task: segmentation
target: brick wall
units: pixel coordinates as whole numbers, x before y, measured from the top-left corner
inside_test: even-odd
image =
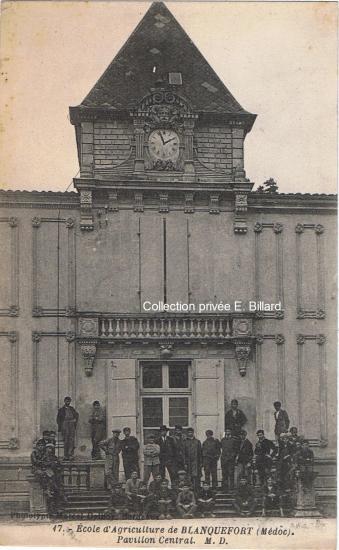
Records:
[[[127,159],[130,153],[131,145],[131,140],[133,136],[133,131],[132,126],[127,123],[129,122],[117,121],[113,121],[109,122],[96,122],[94,125],[94,161],[96,166],[117,166]]]
[[[231,171],[232,167],[232,130],[228,127],[220,125],[221,126],[207,126],[197,128],[195,132],[195,140],[198,158],[205,166],[212,170]]]

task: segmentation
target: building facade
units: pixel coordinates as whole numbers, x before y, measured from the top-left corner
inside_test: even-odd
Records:
[[[256,193],[244,170],[244,141],[256,118],[241,107],[163,4],[155,3],[81,105],[70,108],[71,121],[74,126],[81,174],[74,181],[76,193],[0,191],[2,271],[0,294],[1,403],[0,464],[0,499],[4,512],[29,509],[29,459],[34,440],[46,429],[56,429],[56,413],[68,394],[79,413],[76,455],[78,462],[90,461],[91,446],[89,416],[93,400],[99,400],[106,408],[107,428],[129,426],[141,441],[162,424],[192,426],[201,440],[209,427],[219,438],[224,430],[224,415],[234,397],[246,415],[249,438],[254,442],[256,428],[264,428],[268,437],[274,438],[273,402],[280,399],[293,424],[309,439],[317,459],[317,489],[319,498],[328,499],[335,494],[336,410],[336,260],[334,249],[336,230],[336,197],[327,195]],[[162,304],[175,304],[170,311],[162,311]]]

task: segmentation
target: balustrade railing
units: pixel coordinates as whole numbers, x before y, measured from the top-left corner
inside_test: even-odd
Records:
[[[63,479],[64,489],[69,491],[90,490],[90,466],[87,465],[71,464],[69,465],[64,465],[63,470]]]
[[[220,317],[215,316],[211,317],[201,315],[197,316],[168,316],[164,317],[132,316],[121,316],[102,317],[99,322],[99,337],[116,339],[133,338],[165,338],[212,339],[226,339],[232,336],[233,325],[232,318],[224,316]]]

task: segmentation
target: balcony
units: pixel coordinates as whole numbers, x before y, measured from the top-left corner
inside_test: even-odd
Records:
[[[245,376],[248,357],[254,340],[252,314],[247,313],[215,314],[183,314],[179,313],[171,314],[164,313],[158,314],[139,313],[133,314],[96,314],[80,317],[76,339],[79,343],[84,360],[86,376],[92,375],[97,346],[101,343],[144,344],[154,342],[160,345],[160,353],[168,355],[172,353],[175,344],[193,344],[197,342],[203,345],[214,344],[225,344],[229,342],[235,346],[235,352],[241,376]]]
[[[199,315],[195,316],[173,315],[151,316],[144,314],[132,316],[115,316],[101,317],[99,320],[99,337],[105,339],[144,339],[156,340],[163,339],[167,340],[186,339],[194,340],[207,339],[230,339],[233,335],[233,318],[225,316],[220,317]]]

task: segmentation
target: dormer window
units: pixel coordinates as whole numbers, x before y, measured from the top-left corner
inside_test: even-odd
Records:
[[[169,84],[176,85],[182,85],[182,73],[178,72],[172,72],[168,74],[169,80]]]

